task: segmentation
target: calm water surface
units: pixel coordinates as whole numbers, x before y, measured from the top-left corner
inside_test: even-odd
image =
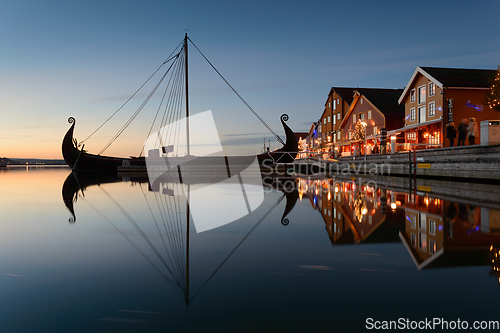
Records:
[[[455,193],[457,188],[434,195],[434,187],[428,185],[410,189],[329,179],[309,180],[293,179],[293,192],[282,186],[266,187],[264,203],[249,215],[227,225],[198,234],[190,221],[189,238],[186,233],[186,205],[175,184],[164,184],[153,192],[146,182],[134,180],[109,182],[102,180],[100,185],[80,184],[86,190],[77,192],[73,205],[76,221],[63,199],[63,184],[71,174],[68,168],[8,168],[0,172],[1,221],[0,226],[0,332],[193,332],[364,331],[366,319],[385,320],[439,318],[446,320],[500,320],[497,306],[500,299],[497,255],[500,242],[500,212],[494,200],[488,199],[482,204],[472,200],[452,200],[445,193]],[[469,184],[459,184],[458,188],[468,188]],[[285,219],[283,212],[293,207]],[[208,216],[218,211],[205,211]]]

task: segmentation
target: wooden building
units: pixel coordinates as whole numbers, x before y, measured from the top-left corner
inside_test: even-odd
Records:
[[[381,89],[357,88],[354,93],[353,100],[343,120],[340,125],[341,135],[341,139],[337,144],[343,156],[348,156],[353,154],[356,143],[353,139],[353,135],[356,123],[361,122],[365,124],[366,142],[366,150],[364,142],[360,144],[362,152],[370,153],[375,152],[380,143],[380,132],[383,127],[388,130],[400,128],[404,123],[404,106],[398,104],[398,99],[404,89]]]
[[[398,102],[405,106],[405,126],[387,134],[392,135],[398,135],[407,145],[403,148],[408,149],[416,144],[418,148],[435,147],[449,147],[449,143],[446,139],[445,125],[453,121],[457,129],[463,118],[476,117],[479,131],[481,131],[480,124],[481,120],[495,120],[500,118],[498,113],[483,105],[485,95],[490,88],[490,80],[495,76],[496,70],[468,69],[425,67],[417,67],[400,97]],[[476,138],[476,144],[480,144],[479,134]],[[457,138],[454,143],[457,145]]]
[[[353,99],[354,92],[357,88],[341,87],[332,87],[329,93],[326,101],[324,110],[319,121],[321,125],[321,136],[320,149],[324,152],[331,152],[336,142],[341,141],[341,136],[340,125]]]

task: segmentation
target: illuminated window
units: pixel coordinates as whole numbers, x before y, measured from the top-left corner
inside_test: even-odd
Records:
[[[352,132],[350,131],[349,130],[348,135],[349,141],[352,137]]]
[[[356,122],[356,114],[353,114],[353,124],[357,123]]]
[[[424,233],[419,233],[419,249],[425,252],[427,251],[427,235]]]
[[[336,117],[334,114],[333,119],[333,124],[336,125]]]
[[[415,89],[413,89],[412,91],[411,89],[410,96],[410,102],[415,102]]]
[[[410,111],[410,121],[415,121],[416,119],[416,111],[415,113],[416,109],[415,108],[411,108]]]
[[[377,126],[374,126],[373,129],[373,135],[377,135],[378,134],[378,130]]]
[[[430,82],[429,85],[429,96],[434,96],[436,91],[435,84],[432,82]]]
[[[432,239],[430,239],[429,242],[429,253],[431,254],[435,254],[437,250],[437,248],[436,241]]]
[[[341,140],[341,132],[340,129],[337,133],[337,140]]]
[[[436,235],[436,221],[434,220],[429,220],[429,233],[432,235]]]
[[[367,119],[371,119],[371,111],[370,109],[367,113]]]
[[[419,104],[427,102],[426,101],[426,86],[424,85],[419,87],[418,88],[418,102]]]
[[[435,102],[431,102],[430,104],[429,102],[429,115],[430,117],[435,116]]]

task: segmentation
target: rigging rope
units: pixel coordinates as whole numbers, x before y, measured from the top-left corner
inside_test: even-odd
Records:
[[[285,145],[285,142],[279,137],[277,133],[272,130],[272,129],[244,99],[222,75],[208,59],[198,48],[194,43],[188,36],[187,38],[196,49],[209,64],[222,79],[229,87],[239,98],[255,116],[270,132],[270,133],[274,135],[278,141],[284,145]]]

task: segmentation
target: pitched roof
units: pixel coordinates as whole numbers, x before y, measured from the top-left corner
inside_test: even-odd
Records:
[[[398,104],[398,99],[404,89],[393,89],[371,88],[357,88],[356,90],[357,94],[364,96],[369,102],[387,117],[404,117],[405,111],[404,105]],[[352,112],[358,99],[350,105],[349,109],[342,122],[341,126],[343,126]]]
[[[398,102],[401,103],[408,93],[413,82],[416,78],[418,73],[424,76],[441,88],[490,88],[490,80],[494,77],[496,70],[473,69],[453,68],[425,67],[417,67],[400,97]]]
[[[349,104],[351,104],[353,100],[354,91],[358,88],[344,87],[332,87],[330,91],[329,96],[333,93],[331,92],[334,91],[344,100]],[[325,104],[325,106],[328,101],[328,98],[327,101]]]
[[[402,93],[404,89],[374,89],[360,88],[356,90],[364,96],[380,111],[387,117],[393,117],[404,116],[405,112],[405,108],[404,105],[398,105],[398,98]]]
[[[445,87],[460,87],[483,88],[490,88],[490,80],[495,76],[496,70],[474,69],[452,68],[423,67],[422,67],[420,68],[441,83]]]

